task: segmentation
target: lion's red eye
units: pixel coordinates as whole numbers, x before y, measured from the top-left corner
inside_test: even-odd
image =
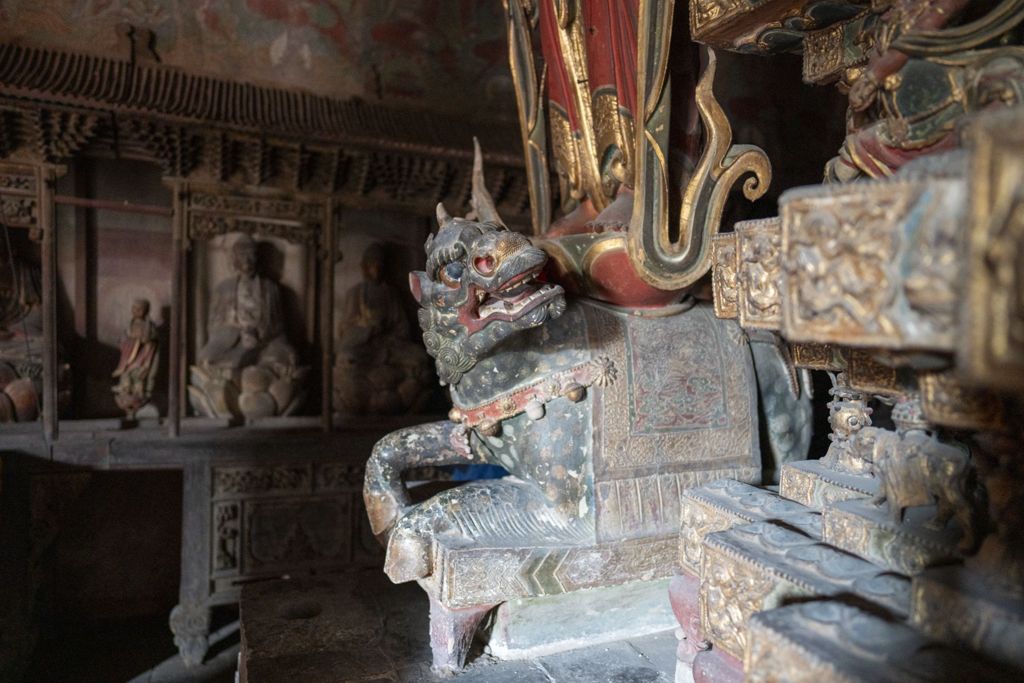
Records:
[[[484,275],[489,275],[494,272],[495,260],[490,254],[485,256],[477,257],[474,261],[474,266],[477,271]]]

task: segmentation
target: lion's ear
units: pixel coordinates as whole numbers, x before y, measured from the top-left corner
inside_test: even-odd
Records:
[[[409,275],[409,280],[410,290],[417,303],[422,303],[424,291],[429,287],[430,281],[425,272],[421,271],[412,271]]]

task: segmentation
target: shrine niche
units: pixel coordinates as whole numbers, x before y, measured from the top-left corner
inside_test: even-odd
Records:
[[[399,228],[400,222],[385,216],[346,216],[343,223],[351,228],[339,233],[338,246],[343,259],[336,268],[335,295],[335,360],[333,370],[333,409],[341,415],[388,415],[424,412],[436,399],[436,377],[415,329],[415,303],[408,291],[405,273],[420,258],[409,241],[408,230]],[[389,233],[405,242],[383,241],[378,238]],[[422,229],[422,222],[416,221],[414,235]],[[371,231],[366,223],[377,223]]]
[[[125,411],[129,420],[133,419],[150,403],[159,365],[159,338],[156,326],[150,319],[150,302],[145,299],[136,299],[131,305],[131,318],[123,333],[120,345],[120,356],[118,364],[111,377],[117,382],[112,390],[115,395],[115,400],[120,408]]]
[[[36,255],[25,230],[12,235],[5,232],[4,240],[0,247],[2,270],[0,289],[0,381],[0,422],[25,422],[35,420],[40,412],[42,366],[41,361],[43,354],[41,275]]]
[[[195,351],[189,370],[189,399],[194,413],[207,417],[253,419],[297,414],[310,391],[310,363],[306,362],[316,329],[319,226],[323,219],[323,207],[285,200],[247,198],[193,190],[189,195],[188,237],[193,259],[190,271],[194,285],[189,303]]]
[[[154,421],[167,414],[168,335],[171,304],[171,281],[173,276],[171,198],[156,164],[135,160],[84,157],[68,165],[65,175],[57,181],[55,216],[57,228],[57,314],[61,344],[66,349],[71,368],[71,403],[63,418],[81,420],[107,420],[124,416],[132,424],[139,410],[143,418]]]

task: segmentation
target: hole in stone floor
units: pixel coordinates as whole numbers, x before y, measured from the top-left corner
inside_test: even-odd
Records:
[[[297,620],[310,619],[319,616],[322,611],[322,607],[318,602],[311,600],[298,600],[282,607],[279,613],[282,618],[289,620]]]

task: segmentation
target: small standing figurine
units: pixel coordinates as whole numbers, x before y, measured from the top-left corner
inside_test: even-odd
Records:
[[[144,299],[136,299],[131,306],[132,318],[123,335],[120,345],[120,360],[117,368],[111,376],[119,381],[113,388],[117,405],[126,412],[129,420],[134,419],[137,411],[150,401],[157,371],[158,361],[158,339],[156,326],[149,318],[150,303]]]

